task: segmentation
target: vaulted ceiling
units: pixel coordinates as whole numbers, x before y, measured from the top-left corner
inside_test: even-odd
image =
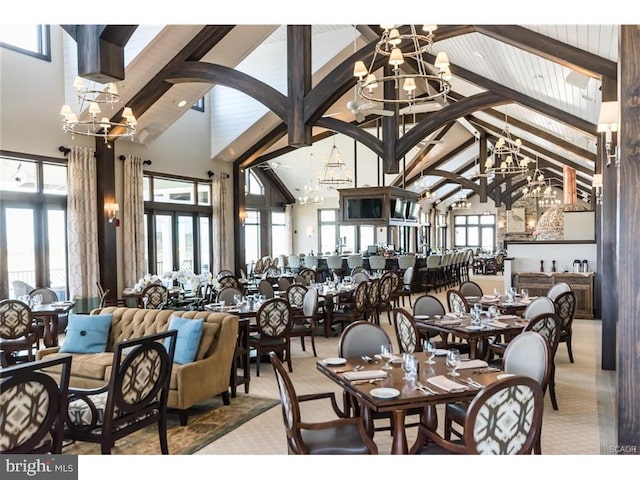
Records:
[[[562,187],[564,165],[576,169],[578,193],[587,199],[597,162],[597,122],[603,91],[615,96],[618,25],[438,25],[432,52],[446,51],[451,62],[451,90],[441,110],[424,113],[411,112],[382,117],[372,114],[358,122],[345,106],[354,96],[353,66],[356,60],[370,62],[382,29],[376,25],[314,25],[310,27],[273,25],[167,25],[155,31],[121,72],[102,67],[98,75],[93,71],[79,71],[81,75],[103,81],[111,74],[123,83],[123,99],[139,118],[137,142],[150,143],[187,111],[175,107],[179,100],[187,100],[187,108],[208,92],[212,129],[212,157],[247,168],[270,163],[269,174],[276,175],[293,199],[306,181],[304,172],[315,172],[322,165],[304,165],[300,168],[276,168],[281,165],[295,167],[290,153],[302,146],[316,143],[335,132],[356,140],[370,150],[384,168],[386,183],[417,189],[426,180],[440,201],[450,202],[460,189],[510,205],[520,194],[523,178],[509,180],[477,176],[478,167],[507,124],[512,135],[522,140],[523,150],[558,188]],[[65,30],[78,42],[79,70],[83,70],[80,58],[115,57],[145,26],[66,26]],[[87,49],[85,39],[98,36],[109,48]],[[427,52],[424,59],[432,64],[436,56]]]

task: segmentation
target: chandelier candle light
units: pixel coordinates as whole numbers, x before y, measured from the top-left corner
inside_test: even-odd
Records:
[[[65,132],[76,135],[103,137],[106,144],[109,137],[132,137],[136,132],[137,121],[130,107],[123,108],[122,118],[121,122],[113,122],[107,117],[102,115],[100,104],[109,105],[114,109],[114,105],[122,102],[117,87],[114,83],[108,83],[104,89],[98,89],[85,86],[84,80],[77,76],[73,86],[77,89],[78,100],[81,113],[86,102],[89,106],[90,120],[80,120],[76,114],[72,111],[70,106],[65,104],[59,113],[63,118],[63,128]],[[116,133],[112,130],[117,127]]]
[[[427,63],[423,57],[425,53],[431,53],[436,25],[423,25],[423,29],[427,34],[418,34],[415,25],[409,25],[409,33],[400,33],[399,26],[391,25],[381,25],[383,32],[380,39],[376,45],[374,55],[368,69],[362,60],[355,63],[353,75],[358,78],[358,93],[361,98],[375,102],[412,105],[438,100],[444,100],[451,87],[449,81],[451,77],[448,58],[446,52],[439,52],[434,63],[437,73],[433,74],[427,71]],[[377,55],[388,57],[388,64],[393,67],[393,75],[377,76],[374,72]],[[378,87],[386,82],[394,82],[395,97],[384,97],[384,87],[382,93],[376,94]],[[405,59],[411,59],[415,61],[415,73],[406,73],[400,70],[400,66],[405,63]],[[427,94],[418,96],[419,89]]]
[[[342,156],[335,143],[335,134],[333,137],[333,145],[331,150],[329,156],[324,159],[324,174],[317,173],[319,178],[318,183],[322,185],[332,186],[349,185],[352,183],[352,178],[351,173],[347,168]]]
[[[318,204],[323,203],[324,199],[319,193],[319,189],[318,185],[309,185],[305,184],[303,188],[303,194],[297,198],[300,205],[309,204]],[[310,167],[312,167],[313,153],[310,156]]]
[[[500,137],[494,146],[492,155],[488,157],[485,163],[485,173],[490,176],[494,176],[498,174],[504,176],[508,174],[525,174],[528,170],[531,160],[519,152],[522,144],[520,138],[513,139],[509,130],[506,112],[505,114],[505,125]]]

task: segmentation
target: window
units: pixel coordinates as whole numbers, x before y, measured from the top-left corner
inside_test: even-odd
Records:
[[[337,249],[344,253],[348,252],[357,253],[367,249],[368,245],[374,245],[375,233],[375,227],[371,225],[353,226],[355,225],[340,225],[338,210],[334,209],[318,209],[318,230],[319,234],[318,243],[318,250],[319,254],[333,254]]]
[[[271,214],[271,256],[274,258],[281,254],[287,255],[291,252],[285,252],[284,250],[288,244],[286,237],[286,228],[285,213],[273,211]]]
[[[319,243],[318,254],[334,254],[338,240],[337,235],[338,230],[337,227],[337,222],[338,210],[332,209],[318,209],[319,222],[318,229],[319,235],[318,241]]]
[[[47,61],[51,61],[50,42],[50,29],[49,25],[24,24],[14,25],[4,24],[0,30],[0,46],[21,53],[33,56]]]
[[[260,227],[260,211],[247,209],[246,212],[246,216],[244,228],[245,228],[245,262],[254,262],[261,258]]]
[[[203,112],[205,111],[205,104],[204,97],[201,97],[191,108],[198,111]]]
[[[147,259],[148,273],[162,275],[168,272],[179,270],[201,273],[209,271],[212,260],[211,230],[212,226],[211,203],[211,184],[197,179],[167,177],[156,174],[146,174],[143,180],[143,197],[145,201],[145,258]]]
[[[23,158],[0,157],[0,190],[2,194],[0,198],[0,276],[8,281],[0,283],[0,298],[16,298],[12,283],[17,280],[25,282],[33,287],[48,287],[54,290],[61,300],[67,299],[67,276],[66,165],[52,161]]]
[[[481,248],[493,251],[495,244],[495,215],[456,215],[454,218],[454,246],[457,248]]]
[[[245,169],[245,194],[254,195],[264,195],[264,187],[262,183],[258,177],[249,169]]]

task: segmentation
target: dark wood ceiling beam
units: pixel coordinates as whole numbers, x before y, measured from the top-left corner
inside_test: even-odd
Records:
[[[461,154],[463,152],[470,147],[475,143],[475,139],[472,138],[459,145],[454,149],[450,152],[430,164],[423,169],[417,174],[412,176],[405,180],[405,185],[410,185],[416,181],[421,177],[425,175],[431,175],[431,172],[436,169],[440,166]],[[475,163],[475,156],[472,162]]]
[[[489,37],[561,65],[585,75],[600,80],[604,75],[615,79],[617,75],[617,67],[616,63],[523,27],[516,25],[474,25],[475,31]]]
[[[371,134],[356,125],[342,121],[338,119],[330,117],[321,117],[316,122],[315,126],[326,128],[335,132],[341,133],[359,142],[369,148],[376,155],[383,158],[383,142]]]
[[[124,48],[139,25],[107,25],[104,29],[101,35],[101,40],[105,41],[117,46]]]
[[[283,119],[288,123],[288,144],[294,146],[311,146],[311,124],[305,122],[304,111],[305,97],[311,89],[312,81],[311,56],[311,25],[287,25],[287,62],[288,66],[287,73],[288,86],[287,107],[287,119]]]
[[[271,147],[287,134],[287,125],[283,122],[278,125],[265,135],[257,142],[254,144],[234,161],[234,165],[237,165],[241,170],[253,166],[255,161]]]
[[[136,117],[140,117],[171,88],[172,84],[166,81],[168,72],[175,71],[184,61],[198,61],[219,43],[234,27],[234,25],[207,25],[171,60],[167,64],[163,69],[159,72],[136,94],[132,98],[127,104],[132,110]],[[119,122],[122,118],[122,109],[118,113],[111,118],[111,122]],[[122,129],[115,126],[112,130],[113,133],[121,133]]]

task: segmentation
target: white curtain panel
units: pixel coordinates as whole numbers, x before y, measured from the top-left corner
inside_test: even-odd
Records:
[[[133,155],[127,155],[124,162],[124,172],[123,225],[123,240],[124,282],[125,286],[133,286],[143,276],[147,273],[144,256],[144,210],[143,187],[143,158]],[[164,272],[154,272],[159,275]]]
[[[68,222],[69,282],[70,297],[74,299],[87,299],[97,297],[98,293],[96,284],[99,280],[99,268],[96,193],[96,168],[93,148],[72,146],[68,156],[68,193],[67,200]]]
[[[285,251],[289,254],[293,253],[293,204],[285,204],[285,230],[286,242],[287,242]]]
[[[232,270],[233,263],[229,249],[229,245],[227,227],[228,222],[227,215],[227,188],[228,174],[220,172],[215,172],[212,179],[212,238],[213,252],[212,267],[211,271],[214,275],[221,270],[226,269]]]

